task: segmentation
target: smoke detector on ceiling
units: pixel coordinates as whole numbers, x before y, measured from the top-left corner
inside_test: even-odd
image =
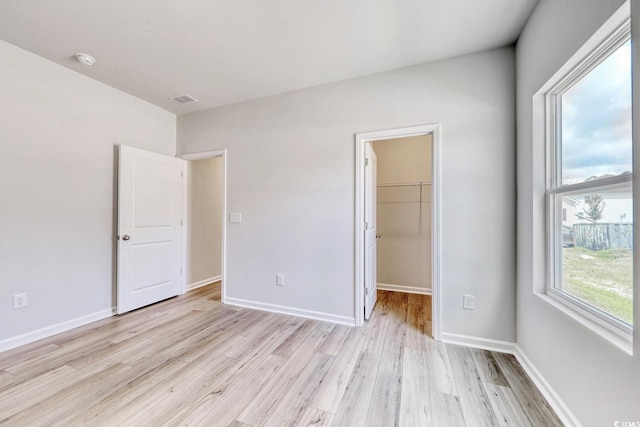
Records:
[[[90,55],[83,53],[76,53],[75,56],[78,61],[83,64],[89,66],[93,65],[95,62],[95,58],[94,58]]]
[[[182,95],[180,96],[176,96],[169,99],[179,104],[185,104],[194,102],[198,102],[198,100],[188,95]]]

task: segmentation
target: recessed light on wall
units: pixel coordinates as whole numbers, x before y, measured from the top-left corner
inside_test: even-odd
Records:
[[[94,58],[90,55],[83,53],[76,53],[75,56],[79,62],[85,65],[90,66],[94,64],[95,62],[95,58]]]

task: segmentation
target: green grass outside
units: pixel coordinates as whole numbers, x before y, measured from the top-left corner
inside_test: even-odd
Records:
[[[633,251],[629,249],[619,249],[596,251],[578,247],[563,249],[563,290],[615,316],[628,323],[633,325],[633,304],[632,300],[633,284]]]

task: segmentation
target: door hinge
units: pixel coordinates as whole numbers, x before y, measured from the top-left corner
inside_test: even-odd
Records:
[[[365,288],[365,296],[368,296],[369,294],[369,290],[366,286]]]
[[[365,166],[368,166],[369,164],[369,159],[367,158],[365,158]]]
[[[180,225],[182,228],[183,224],[183,220],[180,221]]]
[[[368,222],[365,222],[364,225],[364,229],[367,230],[368,230],[369,226],[368,228]]]

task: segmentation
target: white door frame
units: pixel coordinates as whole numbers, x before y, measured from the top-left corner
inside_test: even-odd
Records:
[[[441,138],[440,124],[429,124],[423,125],[355,134],[356,139],[355,214],[355,318],[356,326],[362,326],[364,322],[364,294],[363,290],[365,249],[363,236],[364,228],[364,196],[365,150],[365,144],[369,142],[430,134],[432,135],[432,216],[431,231],[432,291],[432,333],[434,339],[441,340],[441,303],[440,280],[440,181],[440,150]]]
[[[227,201],[227,150],[224,149],[201,152],[182,154],[176,156],[186,161],[204,159],[218,157],[222,157],[223,168],[222,195],[222,240],[221,281],[221,302],[225,303],[226,287],[226,257],[227,215],[226,211]],[[187,202],[188,180],[186,176],[183,182],[184,191],[183,216],[184,225],[183,228],[183,268],[186,269],[188,265],[188,252],[187,248],[188,240],[187,236],[188,224],[188,204]],[[187,292],[187,275],[185,271],[182,277],[182,293]]]

